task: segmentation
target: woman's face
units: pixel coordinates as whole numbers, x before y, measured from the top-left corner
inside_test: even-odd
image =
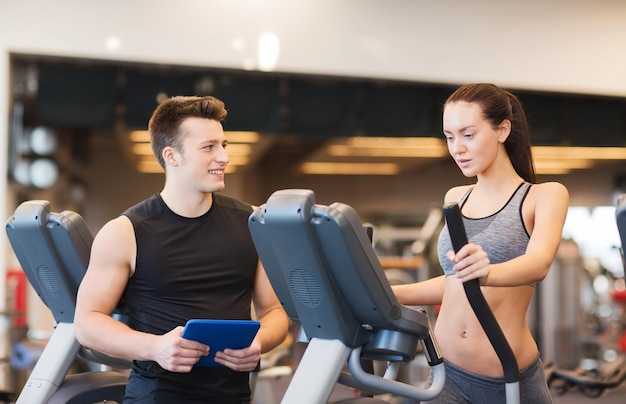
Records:
[[[449,152],[462,172],[467,177],[474,177],[490,168],[493,164],[499,153],[506,153],[504,149],[503,144],[510,131],[510,123],[506,120],[499,126],[495,128],[484,118],[480,104],[460,101],[446,104],[443,114],[443,130],[447,143]]]

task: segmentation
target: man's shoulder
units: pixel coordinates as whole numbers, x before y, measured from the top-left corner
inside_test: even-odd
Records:
[[[121,215],[128,217],[132,221],[136,222],[151,216],[163,210],[163,206],[157,194],[154,194],[149,197],[139,202],[125,210]]]
[[[215,204],[225,208],[237,210],[242,211],[248,214],[251,214],[253,210],[252,206],[250,204],[240,201],[240,200],[230,196],[218,193],[213,193],[213,201]]]

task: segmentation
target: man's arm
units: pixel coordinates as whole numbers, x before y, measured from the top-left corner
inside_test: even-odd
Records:
[[[128,218],[121,216],[107,223],[94,238],[88,269],[79,287],[75,317],[75,330],[78,341],[85,346],[110,356],[132,360],[150,360],[158,362],[163,368],[178,372],[189,372],[200,356],[208,354],[208,347],[197,342],[181,338],[182,326],[160,336],[136,331],[111,317],[121,297],[131,275],[136,254],[136,245],[133,228]]]
[[[288,333],[289,321],[287,316],[280,302],[277,297],[262,265],[259,261],[256,275],[253,294],[253,301],[257,317],[261,324],[261,326],[255,338],[250,347],[238,350],[227,349],[223,352],[217,352],[215,357],[216,361],[235,370],[244,371],[251,371],[255,369],[259,362],[261,354],[270,351],[284,341]]]
[[[258,339],[261,344],[261,353],[267,352],[273,349],[284,341],[288,332],[289,324],[288,318],[273,288],[261,263],[259,262],[256,276],[254,292],[254,303],[257,316],[261,323],[261,327],[255,339]]]

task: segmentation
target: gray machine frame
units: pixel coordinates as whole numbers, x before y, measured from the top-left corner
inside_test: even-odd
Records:
[[[116,371],[102,371],[68,374],[71,366],[79,354],[97,363],[122,367],[129,366],[127,362],[110,358],[92,351],[85,350],[76,339],[74,332],[74,315],[78,287],[87,268],[93,238],[81,216],[75,212],[65,211],[58,213],[51,212],[49,202],[44,200],[33,200],[22,203],[6,223],[6,232],[12,247],[27,278],[36,292],[53,314],[56,325],[50,338],[17,399],[17,404],[40,404],[100,402],[112,401],[121,402],[123,398],[127,379],[125,375]]]
[[[308,345],[283,398],[282,403],[319,403],[328,401],[336,382],[340,382],[374,394],[390,393],[418,400],[428,400],[437,396],[443,388],[445,377],[443,360],[433,334],[427,314],[421,310],[415,310],[398,303],[357,213],[348,205],[337,203],[326,206],[316,204],[313,191],[300,189],[278,190],[261,206],[255,209],[249,219],[249,228],[259,255],[277,295],[290,318],[299,323],[307,338]],[[362,368],[362,359],[381,360],[396,364],[413,360],[420,342],[433,374],[432,384],[419,387],[396,381],[393,374],[378,376]],[[349,372],[343,371],[347,361]]]
[[[626,193],[619,195],[617,199],[616,206],[616,222],[618,230],[620,237],[622,254],[622,258],[626,257],[625,251],[626,247]],[[624,268],[626,272],[626,260],[625,262]]]

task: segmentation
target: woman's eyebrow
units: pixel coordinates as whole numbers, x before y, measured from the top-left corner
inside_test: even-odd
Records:
[[[476,126],[474,125],[468,125],[458,129],[457,132],[462,132],[467,130],[468,129],[473,128]],[[444,129],[443,132],[446,133],[452,133],[453,131],[448,130]]]

